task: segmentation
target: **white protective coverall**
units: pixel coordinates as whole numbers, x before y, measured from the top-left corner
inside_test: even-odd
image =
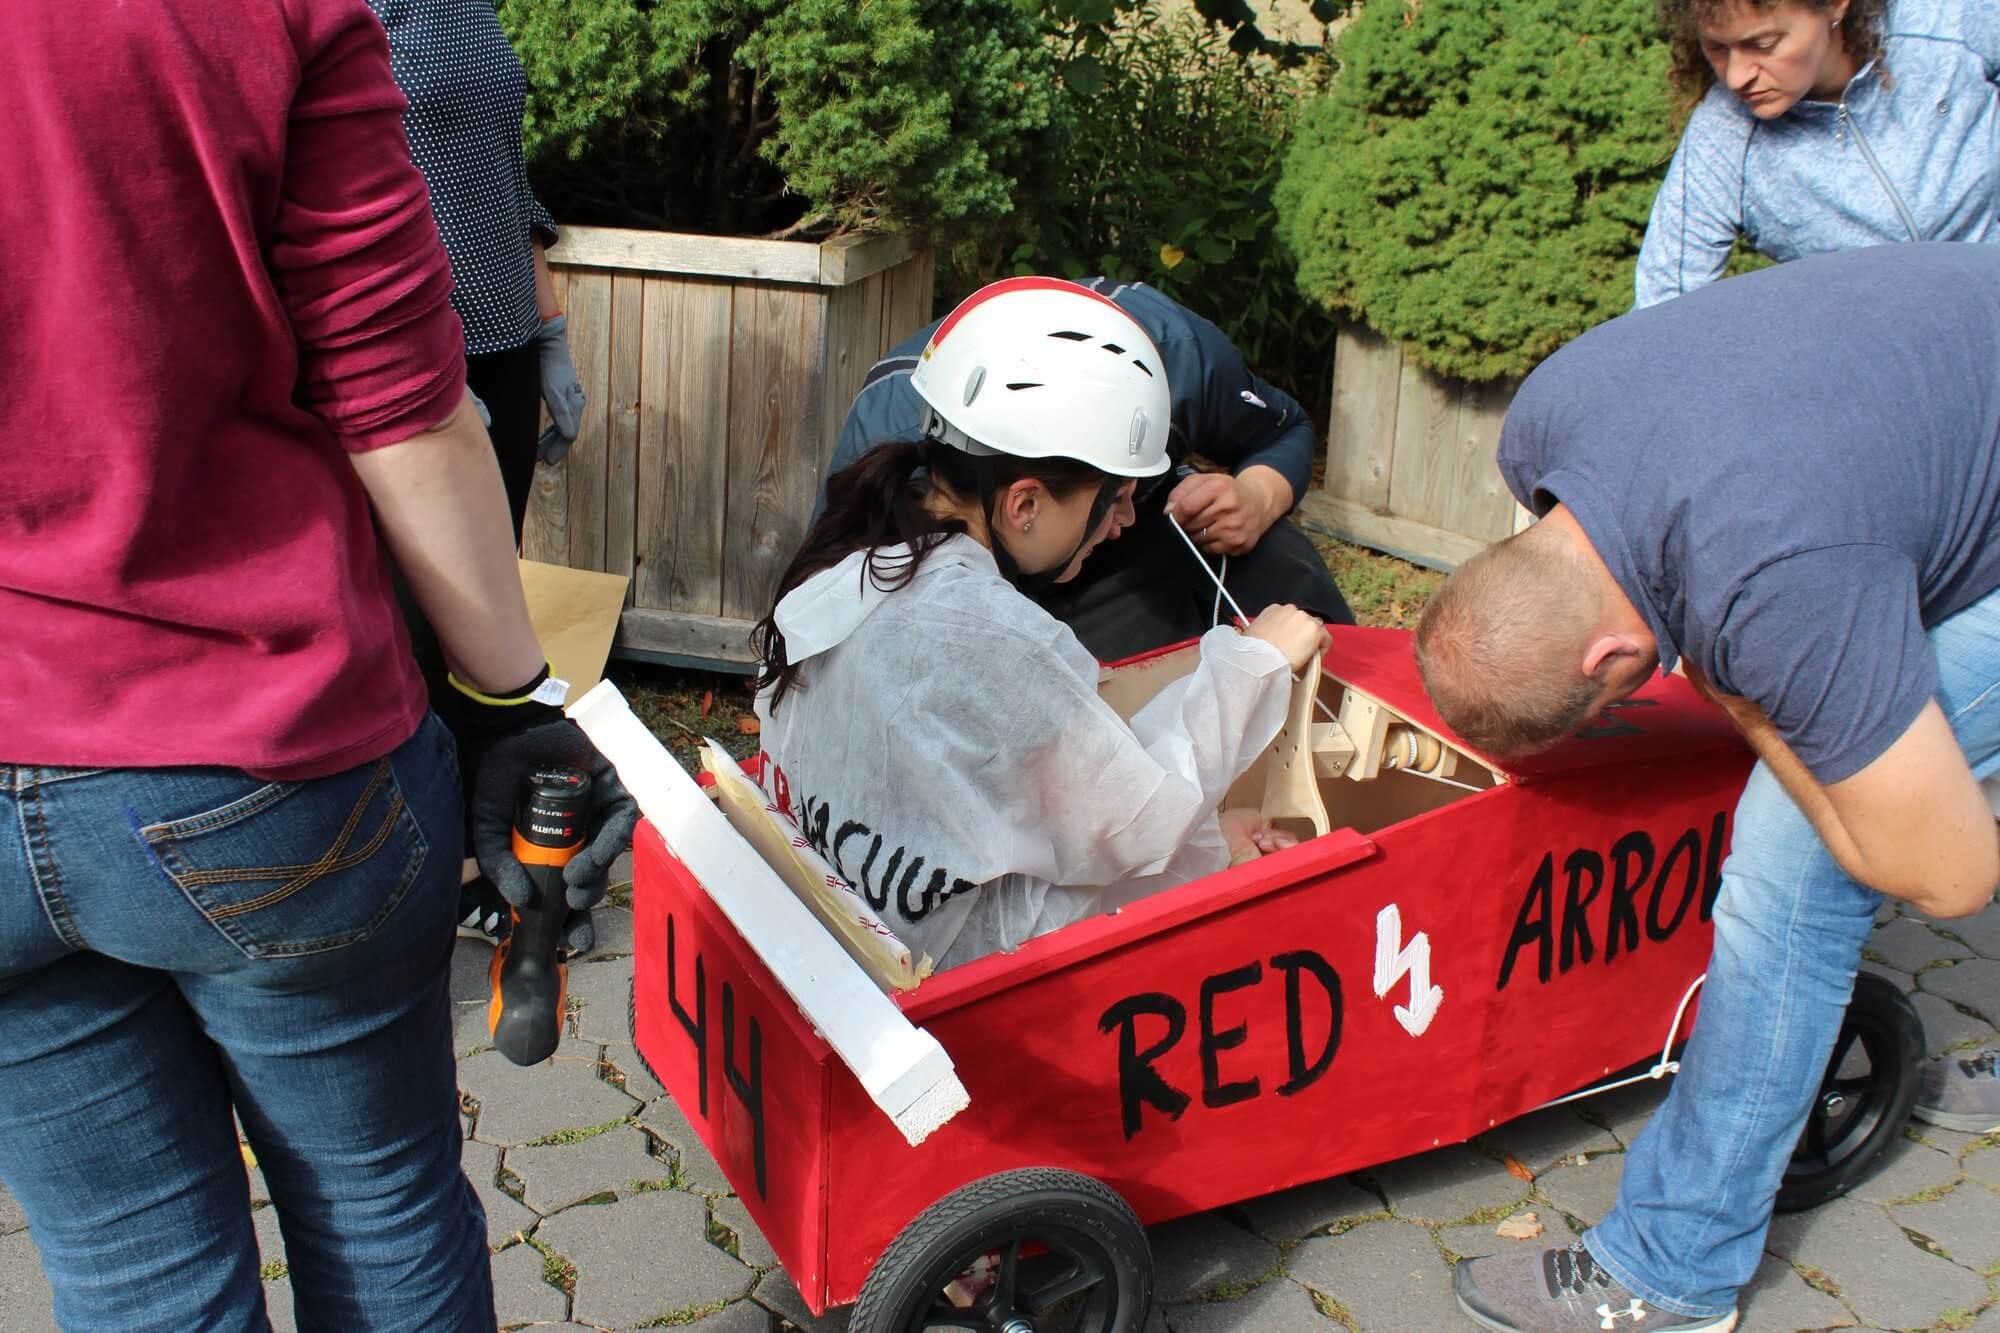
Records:
[[[1201,641],[1199,667],[1149,702],[1127,725],[1096,693],[1099,665],[1069,629],[1003,580],[988,549],[960,534],[936,546],[908,586],[887,592],[865,577],[864,552],[810,578],[779,601],[775,616],[799,679],[774,717],[767,692],[757,699],[763,747],[782,775],[765,775],[814,845],[908,943],[945,968],[1005,949],[1093,913],[1106,889],[1162,888],[1224,868],[1229,860],[1215,812],[1228,788],[1274,738],[1286,715],[1291,675],[1279,649],[1228,628],[1213,629]],[[898,560],[908,548],[892,546],[877,557]]]

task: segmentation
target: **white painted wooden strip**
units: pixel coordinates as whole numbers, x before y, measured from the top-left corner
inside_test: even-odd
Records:
[[[641,810],[856,1078],[914,1147],[970,1103],[948,1054],[931,1034],[913,1025],[777,876],[635,715],[611,681],[603,681],[566,710],[615,768]]]

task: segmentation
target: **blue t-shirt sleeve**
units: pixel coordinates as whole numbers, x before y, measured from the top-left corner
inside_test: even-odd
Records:
[[[1939,687],[1938,667],[1921,621],[1917,569],[1907,554],[1883,545],[1857,544],[1813,549],[1770,563],[1737,586],[1704,665],[1717,687],[1760,704],[1782,737],[1821,784],[1830,784],[1852,776],[1879,757],[1905,732]]]

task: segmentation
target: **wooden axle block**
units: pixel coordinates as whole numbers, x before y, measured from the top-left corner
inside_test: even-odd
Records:
[[[1353,781],[1368,781],[1378,777],[1382,766],[1384,743],[1389,727],[1401,720],[1383,705],[1351,688],[1344,692],[1339,712],[1339,725],[1355,749],[1354,759],[1345,767],[1344,776]]]
[[[1341,777],[1356,755],[1356,747],[1339,723],[1311,723],[1311,757],[1317,775],[1322,778]]]

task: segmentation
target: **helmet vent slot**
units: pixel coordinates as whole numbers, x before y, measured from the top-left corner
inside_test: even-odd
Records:
[[[1009,382],[1005,387],[1009,390],[1023,390],[1043,387],[1042,383],[1038,382]]]
[[[1113,354],[1118,355],[1124,354],[1125,349],[1116,344],[1107,342],[1102,345],[1105,350]]]
[[[1049,333],[1050,337],[1079,342],[1088,341],[1090,335],[1077,331],[1058,331]]]
[[[1133,358],[1132,363],[1150,378],[1154,377],[1153,371],[1137,358]]]

